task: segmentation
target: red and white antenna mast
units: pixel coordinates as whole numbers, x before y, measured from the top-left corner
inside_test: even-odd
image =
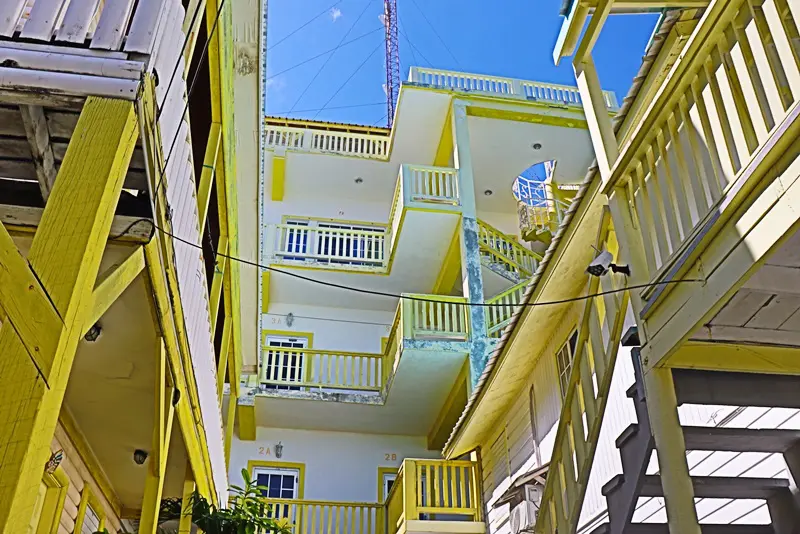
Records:
[[[392,126],[394,116],[400,87],[400,68],[397,11],[397,0],[384,0],[384,13],[386,68],[386,85],[387,105],[388,127]]]

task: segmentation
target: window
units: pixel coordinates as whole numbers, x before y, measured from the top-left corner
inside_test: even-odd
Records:
[[[262,491],[262,495],[268,498],[277,499],[296,499],[298,496],[300,471],[296,469],[292,469],[265,467],[258,467],[254,469],[254,475],[258,486],[262,486],[268,489]]]
[[[305,380],[304,366],[305,362],[305,353],[296,349],[304,349],[308,347],[308,338],[302,337],[266,336],[262,365],[264,366],[264,380],[268,382],[264,386],[269,389],[282,390],[300,390],[299,386],[287,385],[284,383],[301,382]],[[281,382],[285,384],[277,384],[273,382]],[[280,350],[282,349],[294,349],[296,350]]]
[[[91,505],[88,505],[86,509],[85,515],[81,527],[81,534],[93,534],[99,530],[100,530],[100,518]]]
[[[397,477],[398,468],[390,467],[378,467],[378,502],[386,502],[390,494],[393,485]]]
[[[572,363],[577,345],[578,335],[578,331],[573,331],[569,339],[556,354],[556,360],[560,386],[561,387],[562,399],[566,394],[569,383]]]
[[[74,532],[82,534],[92,534],[104,528],[105,520],[105,513],[100,503],[93,494],[88,484],[85,484],[82,492],[76,520]]]

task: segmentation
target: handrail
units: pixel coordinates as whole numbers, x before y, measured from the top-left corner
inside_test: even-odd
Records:
[[[269,509],[264,512],[275,519],[280,525],[291,529],[294,534],[319,534],[323,532],[327,534],[384,534],[384,506],[378,503],[332,501],[297,499],[283,499],[264,497],[263,502]]]
[[[628,211],[636,229],[636,245],[642,256],[638,271],[647,273],[649,282],[659,281],[670,271],[673,277],[693,263],[692,259],[712,237],[711,233],[701,234],[708,218],[720,216],[722,205],[732,188],[749,168],[748,163],[768,141],[800,99],[800,66],[793,48],[793,30],[800,22],[800,15],[783,0],[764,2],[760,8],[742,0],[730,2],[712,1],[664,82],[636,124],[628,132],[603,190],[619,208]],[[653,284],[641,294],[651,309],[655,301],[672,286]],[[764,185],[760,171],[748,177],[744,190]]]
[[[409,82],[462,91],[491,93],[506,96],[512,96],[535,100],[552,102],[564,105],[579,106],[581,102],[580,94],[577,87],[504,77],[419,67],[411,67],[409,75]],[[618,110],[618,105],[614,91],[603,91],[603,98],[609,110]]]
[[[323,350],[304,348],[264,347],[260,377],[261,384],[288,385],[303,387],[375,391],[380,391],[383,385],[382,354],[377,354]]]
[[[520,302],[529,283],[529,280],[524,280],[499,294],[486,300],[486,304],[494,305],[487,307],[487,328],[489,337],[499,337],[505,327],[510,321],[512,316]]]
[[[402,300],[403,312],[403,337],[410,339],[427,339],[458,340],[465,341],[469,339],[470,331],[468,309],[466,305],[467,300],[463,297],[458,297],[435,295],[403,294],[404,297],[414,297]]]
[[[291,150],[316,153],[330,153],[347,156],[354,156],[372,159],[387,160],[389,149],[389,137],[383,135],[336,131],[321,130],[266,124],[264,128],[264,146],[271,149],[280,148]]]
[[[516,241],[484,221],[478,219],[480,249],[491,263],[500,265],[506,271],[522,278],[530,277],[537,269],[541,256],[524,247]]]

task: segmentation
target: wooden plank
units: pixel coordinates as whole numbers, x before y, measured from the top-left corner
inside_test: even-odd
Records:
[[[72,43],[84,43],[94,14],[98,4],[98,0],[74,0],[69,2],[62,22],[56,33],[55,40]]]
[[[33,161],[43,200],[46,203],[55,182],[57,171],[54,158],[53,150],[50,143],[50,137],[43,108],[39,106],[22,105],[20,110]]]
[[[776,329],[780,328],[800,307],[800,296],[794,296],[781,294],[777,295],[761,308],[751,320],[747,322],[745,326],[749,328]]]
[[[137,5],[124,47],[124,51],[129,52],[136,52],[149,55],[151,52],[155,43],[157,27],[167,7],[161,0],[140,0]],[[166,0],[171,2],[174,0]]]
[[[144,253],[142,247],[136,247],[128,257],[119,264],[111,267],[99,276],[92,297],[93,304],[84,324],[84,331],[88,331],[102,316],[108,309],[123,293],[144,269],[145,265]]]
[[[114,217],[108,239],[110,241],[130,241],[138,243],[144,243],[150,240],[154,231],[154,226],[147,218],[118,215]],[[29,233],[34,232],[40,223],[44,209],[39,207],[20,206],[0,204],[0,221],[12,234],[16,232]]]
[[[756,315],[761,308],[771,300],[774,294],[742,289],[732,298],[708,324],[712,325],[731,326],[743,326],[752,318]]]
[[[90,47],[93,49],[116,50],[120,49],[125,36],[125,31],[131,16],[134,0],[106,0],[98,25],[93,35]]]
[[[92,76],[112,78],[119,78],[138,81],[145,69],[145,64],[141,61],[105,57],[74,55],[61,51],[56,53],[49,51],[19,49],[8,47],[6,42],[0,46],[0,60],[13,64],[14,68],[39,70],[47,72],[66,72]]]
[[[36,0],[31,10],[29,17],[20,34],[21,38],[49,42],[53,34],[54,29],[63,8],[64,0]]]
[[[757,344],[751,340],[745,345],[738,343],[734,340],[709,342],[693,339],[683,344],[679,350],[668,360],[668,365],[674,368],[703,370],[708,371],[724,371],[744,373],[767,373],[779,375],[793,375],[800,374],[800,362],[797,357],[797,349],[793,347],[781,347],[773,345]],[[752,387],[763,383],[761,382],[751,384]],[[744,380],[738,385],[745,387]]]
[[[7,37],[12,36],[16,29],[17,24],[26,4],[26,0],[6,0],[3,13],[0,17],[0,35]]]

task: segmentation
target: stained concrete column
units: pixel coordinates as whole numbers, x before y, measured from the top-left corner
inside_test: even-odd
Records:
[[[454,164],[459,173],[459,189],[461,200],[462,215],[460,223],[460,241],[463,293],[470,303],[484,303],[484,292],[481,266],[475,190],[465,103],[456,100],[453,104],[452,122],[454,146]],[[481,306],[470,306],[468,310],[470,321],[471,338],[470,343],[470,375],[472,387],[476,384],[487,362],[489,351],[489,339],[487,333],[486,308]]]

